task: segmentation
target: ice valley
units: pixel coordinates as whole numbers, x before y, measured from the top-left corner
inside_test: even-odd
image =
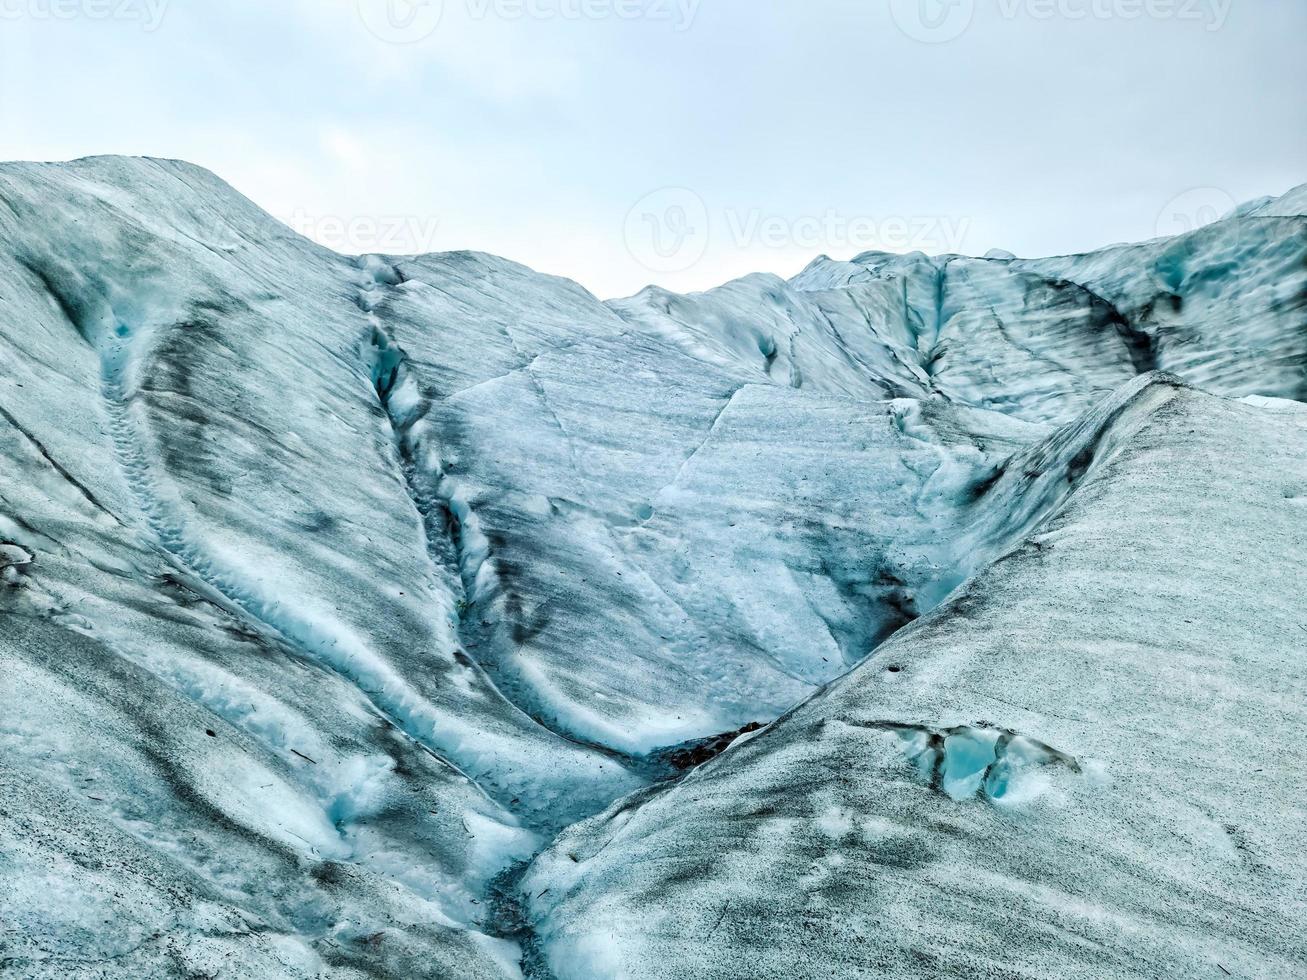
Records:
[[[866,254],[847,262],[820,258],[791,280],[758,274],[688,297],[655,288],[605,304],[579,286],[482,253],[342,257],[291,233],[207,171],[179,162],[108,157],[63,164],[0,164],[0,974],[13,977],[366,978],[1286,977],[1307,971],[1307,339],[1307,187],[1179,237],[1048,259]]]

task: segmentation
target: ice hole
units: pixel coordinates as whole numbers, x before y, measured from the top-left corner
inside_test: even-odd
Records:
[[[986,729],[970,729],[947,736],[945,742],[945,756],[942,772],[941,789],[955,801],[972,797],[979,791],[989,769],[996,759],[995,746],[999,738],[999,732]]]

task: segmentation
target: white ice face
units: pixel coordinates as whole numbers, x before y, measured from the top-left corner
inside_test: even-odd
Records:
[[[1179,238],[1054,259],[870,254],[815,262],[792,280],[755,275],[691,297],[654,290],[604,304],[578,286],[481,253],[347,259],[296,237],[204,170],[172,162],[103,157],[66,165],[0,165],[0,919],[0,962],[26,976],[158,975],[556,977],[965,976],[987,969],[1040,975],[1291,974],[1301,969],[1300,763],[1284,750],[1303,734],[1307,519],[1307,222],[1302,189]]]

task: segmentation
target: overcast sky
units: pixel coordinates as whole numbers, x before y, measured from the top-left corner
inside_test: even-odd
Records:
[[[183,158],[210,168],[278,217],[341,251],[487,250],[575,279],[604,297],[628,294],[653,281],[677,290],[702,289],[753,270],[793,275],[818,253],[847,257],[866,249],[1052,254],[1147,238],[1208,219],[1232,202],[1284,191],[1307,177],[1307,1],[1294,0],[435,0],[0,0],[0,159],[58,159],[112,152]]]

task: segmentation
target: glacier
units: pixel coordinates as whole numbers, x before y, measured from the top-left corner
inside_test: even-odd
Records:
[[[756,274],[692,296],[657,289],[603,303],[579,285],[482,253],[344,257],[292,233],[208,171],[177,161],[103,156],[64,164],[0,163],[0,973],[17,977],[276,977],[637,978],[1289,976],[1307,972],[1304,744],[1307,727],[1307,185],[1178,237],[1046,259],[866,253],[847,261],[819,257],[792,279]]]

